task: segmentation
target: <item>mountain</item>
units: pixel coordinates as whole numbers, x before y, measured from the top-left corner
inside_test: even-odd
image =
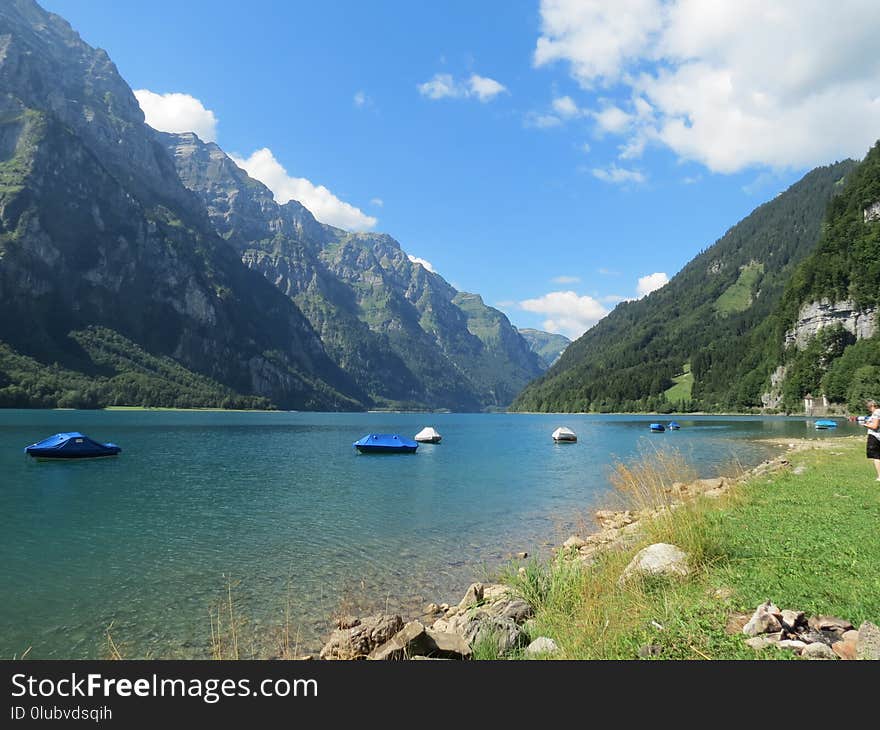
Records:
[[[848,160],[815,169],[770,202],[763,204],[685,266],[666,286],[637,301],[624,302],[567,348],[556,363],[517,397],[512,408],[527,411],[603,411],[740,410],[758,406],[770,380],[768,367],[776,351],[773,314],[794,271],[815,248],[819,240],[826,206],[858,164]]]
[[[201,199],[218,234],[233,247],[247,266],[265,277],[304,313],[332,358],[378,406],[470,410],[506,406],[523,386],[542,371],[537,357],[502,313],[484,304],[480,296],[457,291],[439,275],[410,260],[397,241],[383,233],[352,233],[319,222],[296,200],[278,205],[268,187],[248,176],[218,145],[201,141],[195,134],[155,133],[173,159],[182,182]]]
[[[157,357],[170,357],[184,369],[212,380],[221,390],[255,395],[287,408],[362,409],[359,388],[329,358],[316,332],[293,303],[242,264],[235,251],[215,233],[199,200],[179,181],[172,159],[154,137],[132,93],[105,52],[87,46],[63,19],[43,10],[31,0],[7,0],[0,5],[0,308],[0,339],[16,354],[94,376],[120,374],[105,361],[95,360],[73,333],[108,334]],[[21,387],[7,372],[0,385]]]
[[[568,338],[560,334],[555,334],[529,328],[519,328],[519,332],[527,342],[532,350],[538,355],[545,370],[552,366],[571,342]]]
[[[832,408],[845,406],[854,411],[863,412],[866,397],[880,398],[880,336],[877,317],[880,304],[880,145],[878,141],[855,171],[849,175],[845,188],[829,205],[819,244],[793,274],[772,321],[774,346],[764,367],[764,373],[775,366],[772,385],[764,396],[764,405],[802,412],[805,396],[812,395],[820,405],[823,394]]]

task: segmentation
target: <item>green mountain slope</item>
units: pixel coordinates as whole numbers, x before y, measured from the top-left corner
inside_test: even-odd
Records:
[[[87,46],[63,19],[44,11],[31,0],[5,0],[0,9],[0,219],[0,340],[24,357],[88,375],[95,364],[70,334],[95,326],[117,333],[134,347],[159,358],[168,358],[234,392],[258,396],[286,408],[359,409],[363,395],[354,381],[329,358],[316,332],[293,302],[242,263],[236,251],[216,234],[200,201],[180,183],[171,157],[156,141],[132,93],[105,52]]]
[[[843,192],[830,202],[819,245],[797,269],[789,282],[773,320],[775,351],[774,364],[783,367],[780,392],[782,408],[793,411],[802,411],[804,396],[825,394],[832,404],[846,405],[852,411],[863,412],[865,397],[880,398],[880,337],[878,333],[877,310],[880,303],[880,145],[878,141],[849,178]]]
[[[350,233],[319,222],[297,201],[277,205],[270,190],[239,168],[215,143],[203,143],[195,134],[156,134],[174,158],[181,181],[203,201],[218,233],[237,249],[244,263],[267,278],[299,307],[319,334],[329,355],[363,390],[376,406],[470,410],[506,406],[526,383],[541,372],[540,362],[502,312],[486,306],[477,295],[458,292],[437,274],[410,260],[397,241],[383,233]]]
[[[703,409],[709,410],[747,408],[758,402],[769,373],[764,366],[773,361],[773,323],[766,320],[780,302],[784,288],[793,271],[817,245],[826,206],[857,163],[848,160],[814,170],[769,203],[763,204],[685,266],[666,286],[637,301],[620,303],[607,317],[569,346],[549,372],[529,385],[516,399],[513,409],[532,411],[581,411]],[[666,395],[685,394],[690,386],[690,396],[672,403]],[[690,383],[684,377],[689,367]]]
[[[519,328],[519,332],[528,343],[530,347],[538,356],[545,370],[552,366],[572,341],[562,335],[529,328]]]

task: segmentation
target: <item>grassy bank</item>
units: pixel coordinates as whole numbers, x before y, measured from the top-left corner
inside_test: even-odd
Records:
[[[559,555],[551,564],[532,563],[523,570],[511,570],[504,579],[537,609],[530,635],[551,637],[560,648],[557,659],[635,659],[650,645],[650,656],[662,659],[720,659],[791,658],[792,654],[780,650],[757,653],[746,645],[741,632],[725,629],[733,615],[752,612],[757,605],[771,598],[777,606],[845,618],[855,623],[880,620],[880,483],[876,482],[873,467],[864,457],[864,439],[855,437],[816,442],[791,453],[792,468],[769,476],[751,477],[716,499],[701,497],[643,522],[629,547],[599,552],[591,565]],[[692,572],[688,578],[639,580],[618,586],[618,577],[638,549],[655,542],[675,543],[689,554]],[[662,506],[674,465],[618,467],[617,485],[635,508]]]

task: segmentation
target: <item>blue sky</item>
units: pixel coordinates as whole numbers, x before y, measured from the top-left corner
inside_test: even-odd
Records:
[[[811,167],[849,156],[861,157],[880,132],[880,57],[874,47],[880,24],[869,0],[704,3],[691,0],[505,0],[501,2],[326,2],[162,0],[134,4],[108,0],[39,0],[44,7],[65,17],[89,44],[106,49],[131,87],[138,95],[154,125],[198,127],[271,187],[279,199],[296,195],[325,222],[389,233],[458,288],[478,293],[521,326],[537,326],[576,336],[622,298],[635,296],[662,282],[754,208],[787,187]]]

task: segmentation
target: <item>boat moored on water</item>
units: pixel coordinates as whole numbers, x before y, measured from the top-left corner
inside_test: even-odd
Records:
[[[819,430],[824,430],[837,427],[836,421],[829,419],[820,419],[815,422],[815,428]]]
[[[441,434],[435,429],[429,426],[424,428],[415,435],[414,438],[415,442],[436,444],[440,442],[442,438]]]
[[[650,430],[653,432],[663,432],[666,430],[664,426],[662,424],[658,423],[651,423],[650,426]]]
[[[673,421],[668,424],[667,428],[670,430],[680,430],[681,427],[677,422]]]
[[[27,455],[39,459],[75,459],[98,458],[115,456],[121,453],[121,448],[114,443],[100,443],[79,432],[65,432],[56,434],[26,447],[24,451]]]
[[[404,438],[397,434],[368,434],[352,444],[361,453],[415,453],[419,445],[416,441]]]
[[[572,443],[577,441],[577,436],[572,430],[566,427],[559,427],[551,434],[555,443]]]

